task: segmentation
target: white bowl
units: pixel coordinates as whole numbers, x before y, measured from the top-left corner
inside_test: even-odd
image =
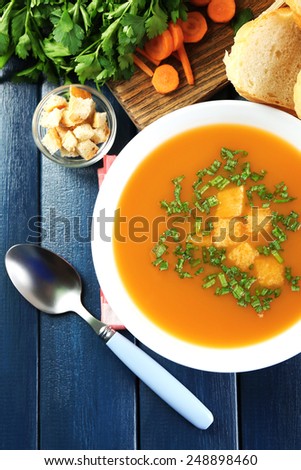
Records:
[[[112,166],[101,187],[95,205],[92,228],[92,252],[94,265],[99,283],[110,305],[129,331],[143,343],[150,348],[165,357],[180,364],[202,370],[216,372],[234,372],[255,370],[279,363],[301,352],[301,320],[282,333],[268,340],[250,346],[227,348],[203,347],[179,339],[163,330],[153,323],[139,309],[127,292],[120,277],[114,258],[113,245],[108,239],[112,239],[113,227],[113,218],[119,199],[128,180],[136,168],[149,153],[159,145],[172,137],[189,129],[210,124],[225,123],[241,124],[259,128],[270,132],[284,139],[301,151],[301,124],[299,120],[286,113],[264,105],[240,101],[212,101],[193,105],[173,112],[159,119],[140,132],[122,151]],[[100,237],[99,215],[102,210],[107,219],[105,225],[101,227],[103,233]]]

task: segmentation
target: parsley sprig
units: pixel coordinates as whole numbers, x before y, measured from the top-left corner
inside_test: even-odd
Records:
[[[16,76],[36,81],[42,73],[52,82],[60,80],[67,82],[73,81],[73,73],[82,84],[87,80],[94,80],[98,88],[110,79],[128,79],[134,71],[132,54],[138,46],[142,46],[144,41],[161,33],[167,28],[168,21],[186,17],[186,8],[184,0],[152,0],[148,2],[144,0],[75,0],[71,1],[61,0],[1,0],[0,5],[0,69],[4,66],[13,54],[23,59],[30,59],[31,63],[29,67],[25,66]]]

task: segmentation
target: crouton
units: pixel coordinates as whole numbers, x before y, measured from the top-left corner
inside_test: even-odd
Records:
[[[62,143],[63,147],[68,151],[71,152],[75,151],[77,146],[78,142],[72,131],[68,130],[64,137],[63,136]]]
[[[254,268],[255,274],[260,285],[268,288],[276,288],[281,286],[284,282],[284,265],[280,263],[272,256],[267,256],[259,255],[254,261]]]
[[[86,99],[88,98],[92,98],[92,97],[91,93],[84,89],[83,88],[72,85],[70,85],[70,96],[72,96],[78,98]]]
[[[75,125],[74,126],[74,122],[70,119],[69,110],[70,109],[67,108],[63,109],[62,113],[61,122],[60,120],[61,125],[68,128],[73,129]]]
[[[57,132],[61,139],[62,140],[65,136],[68,131],[68,129],[60,125],[55,128]]]
[[[50,154],[54,154],[59,150],[61,149],[62,145],[61,139],[55,128],[51,128],[47,130],[47,132],[41,142],[46,148],[49,152]]]
[[[246,236],[244,233],[244,226],[242,221],[238,218],[222,218],[220,217],[217,221],[213,222],[212,242],[215,246],[222,247],[226,247],[234,245],[241,242],[246,241]]]
[[[95,112],[93,118],[92,127],[96,129],[97,128],[102,128],[106,126],[107,117],[107,113],[105,112]]]
[[[60,123],[62,116],[63,110],[58,108],[54,108],[53,110],[49,112],[43,111],[42,116],[41,114],[40,124],[41,126],[48,129],[57,127]]]
[[[57,95],[52,95],[46,102],[43,108],[44,111],[46,112],[50,112],[55,108],[62,109],[67,107],[68,106],[68,102],[67,101],[63,96]]]
[[[253,207],[247,215],[248,215],[246,227],[246,232],[250,237],[252,241],[260,241],[260,236],[267,241],[271,241],[270,236],[272,228],[271,219],[272,215],[271,214],[271,210],[268,208],[257,207]]]
[[[74,128],[73,132],[76,138],[80,141],[88,140],[92,138],[94,135],[94,130],[91,126],[90,124],[86,123],[78,125]]]
[[[107,140],[110,133],[109,129],[107,125],[103,126],[105,127],[99,127],[101,128],[94,129],[93,135],[91,138],[92,141],[96,144],[102,143],[106,141]]]
[[[68,112],[69,118],[73,123],[75,125],[83,123],[95,110],[95,103],[92,98],[88,98],[84,99],[80,97],[78,98],[74,97],[71,95],[69,103]]]
[[[243,185],[238,187],[235,187],[223,190],[217,193],[217,198],[220,204],[217,206],[216,215],[218,217],[226,218],[231,217],[236,217],[242,215],[244,200],[244,189]]]
[[[77,150],[73,151],[70,151],[66,150],[63,146],[60,150],[61,157],[70,157],[74,158],[79,156],[79,154]]]
[[[95,143],[90,140],[84,140],[86,141],[79,142],[77,146],[77,150],[82,158],[89,160],[94,157],[97,153],[99,149]]]
[[[255,258],[259,255],[258,251],[254,248],[247,242],[240,243],[234,248],[229,252],[228,259],[234,263],[234,264],[243,271],[247,271],[254,262]]]

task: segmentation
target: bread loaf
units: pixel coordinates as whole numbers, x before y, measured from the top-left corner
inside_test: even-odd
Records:
[[[240,28],[235,37],[234,44],[229,54],[226,52],[224,59],[227,76],[239,94],[249,100],[273,105],[295,111],[294,89],[301,66],[301,30],[297,25],[294,19],[295,13],[288,7],[270,11],[247,23]],[[295,93],[295,99],[301,97],[301,89],[299,95]],[[301,102],[298,107],[301,108]]]
[[[291,9],[293,12],[293,16],[294,20],[299,27],[301,28],[301,1],[299,0],[287,0],[286,3]]]
[[[297,77],[297,80],[294,87],[294,95],[295,111],[298,117],[301,119],[301,71],[300,71]]]

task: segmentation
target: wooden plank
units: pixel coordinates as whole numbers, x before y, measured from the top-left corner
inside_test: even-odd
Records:
[[[239,376],[241,427],[241,449],[257,449],[300,450],[301,446],[301,354],[276,366],[257,371],[243,374]]]
[[[90,328],[76,315],[68,314],[60,317],[43,316],[41,320],[41,353],[40,362],[41,374],[40,405],[41,414],[40,423],[40,445],[42,449],[132,449],[136,447],[136,430],[135,397],[136,379],[105,346]],[[41,204],[46,236],[41,244],[67,258],[79,271],[83,279],[84,293],[83,298],[85,306],[97,317],[100,313],[99,288],[94,271],[90,249],[90,240],[89,225],[98,189],[96,166],[82,169],[66,169],[42,158],[42,197]],[[130,128],[125,124],[123,131],[129,140],[131,135]],[[118,140],[115,147],[116,152],[125,142]],[[117,113],[123,115],[123,111],[117,108]],[[43,95],[49,88],[43,87]],[[122,130],[117,136],[122,136]]]
[[[110,83],[110,88],[137,127],[141,129],[160,117],[176,109],[201,101],[208,99],[227,84],[227,79],[223,62],[225,50],[230,48],[233,42],[233,30],[229,24],[215,24],[208,20],[208,31],[203,40],[195,44],[187,44],[187,51],[195,77],[195,85],[191,86],[186,83],[184,74],[176,59],[167,59],[173,65],[180,71],[180,86],[175,92],[164,96],[157,93],[152,86],[149,77],[138,69],[132,78],[128,81]],[[238,11],[249,6],[256,17],[272,4],[274,0],[236,0]],[[205,8],[200,10],[204,12]]]
[[[0,169],[1,193],[0,254],[1,260],[0,281],[1,285],[0,294],[1,313],[0,320],[0,449],[35,449],[37,445],[37,385],[38,319],[36,311],[20,295],[9,280],[4,267],[4,256],[7,249],[14,244],[25,242],[30,232],[28,224],[30,218],[38,214],[39,192],[39,168],[36,149],[31,136],[31,117],[37,101],[37,87],[33,85],[12,84],[4,80],[5,75],[9,75],[15,66],[13,60],[2,73],[3,80],[0,86]]]
[[[140,413],[140,448],[144,450],[185,449],[191,450],[202,449],[238,449],[236,394],[236,381],[235,374],[216,374],[199,371],[178,365],[161,357],[143,346],[141,347],[154,358],[178,379],[212,411],[215,419],[213,424],[206,430],[199,430],[183,418],[167,405],[142,383],[140,385]]]

